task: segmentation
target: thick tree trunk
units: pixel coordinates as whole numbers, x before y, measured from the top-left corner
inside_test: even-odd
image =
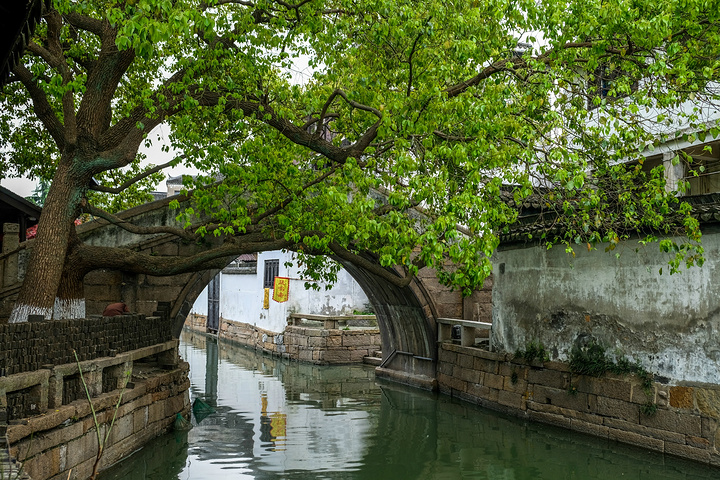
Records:
[[[71,228],[69,235],[69,244],[65,262],[55,303],[53,314],[53,319],[63,319],[84,318],[86,314],[83,280],[88,271],[83,262],[75,260],[76,256],[73,255],[73,251],[76,251],[80,242],[77,236],[75,229]]]
[[[14,323],[27,321],[29,315],[42,315],[47,319],[51,319],[56,301],[60,304],[65,303],[65,299],[57,300],[71,233],[78,208],[82,200],[84,191],[82,181],[72,170],[72,161],[70,153],[65,153],[58,167],[45,203],[39,223],[37,236],[30,257],[24,280],[17,300],[8,322]]]
[[[85,301],[82,280],[85,274],[75,269],[71,268],[65,270],[62,274],[54,307],[53,315],[53,319],[65,319],[84,318],[86,313],[85,306]]]

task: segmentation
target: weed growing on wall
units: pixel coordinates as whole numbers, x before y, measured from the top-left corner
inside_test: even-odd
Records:
[[[640,407],[641,412],[648,416],[654,415],[657,410],[657,405],[652,401],[653,395],[652,387],[653,381],[653,375],[640,365],[630,361],[625,357],[621,357],[614,361],[607,357],[605,348],[601,345],[594,341],[582,347],[576,345],[571,352],[569,366],[573,373],[599,377],[607,373],[619,375],[635,375],[640,379],[642,388],[648,401]]]
[[[101,459],[106,445],[115,422],[121,402],[132,373],[129,371],[125,372],[123,379],[123,385],[114,408],[113,415],[110,424],[107,426],[104,437],[101,432],[101,426],[98,420],[96,410],[89,390],[83,374],[77,352],[73,350],[81,381],[85,391],[86,397],[90,406],[98,442],[98,450],[94,464],[92,474],[89,480],[93,480],[97,477]]]
[[[523,359],[527,362],[530,363],[536,360],[543,361],[549,361],[549,356],[544,346],[541,342],[531,341],[527,343],[525,350],[519,349],[515,352],[514,357],[516,359]]]

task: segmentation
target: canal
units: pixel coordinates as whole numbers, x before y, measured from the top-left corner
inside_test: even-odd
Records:
[[[189,432],[169,434],[159,438],[101,475],[101,480],[122,479],[193,480],[214,479],[273,479],[423,480],[484,479],[493,480],[624,479],[720,479],[720,470],[656,453],[552,427],[525,422],[442,396],[375,380],[371,366],[321,367],[279,360],[197,334],[183,332],[180,348],[182,357],[191,364],[191,400],[199,398],[214,408],[193,420],[194,427]]]

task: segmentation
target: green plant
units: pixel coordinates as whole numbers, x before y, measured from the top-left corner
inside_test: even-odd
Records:
[[[518,375],[516,371],[513,371],[510,378],[511,378],[511,382],[513,385],[517,384],[518,380]]]
[[[640,412],[645,415],[648,416],[652,416],[656,414],[657,410],[657,404],[649,400],[648,401],[640,406]]]
[[[88,402],[90,406],[97,437],[98,445],[98,450],[91,475],[89,480],[96,480],[98,471],[103,453],[116,419],[118,410],[131,375],[131,371],[126,371],[123,377],[124,381],[119,395],[113,411],[113,415],[111,421],[106,430],[104,437],[101,433],[100,424],[97,417],[97,413],[83,373],[77,353],[73,350],[79,374]]]
[[[636,375],[641,382],[641,386],[648,401],[640,407],[640,411],[647,416],[653,416],[657,410],[657,405],[651,400],[653,396],[653,375],[638,363],[632,362],[623,356],[619,356],[615,362],[607,357],[605,348],[597,342],[593,341],[584,346],[576,346],[571,350],[570,361],[570,368],[573,373],[599,377],[608,372],[618,375]]]
[[[605,353],[605,349],[599,344],[593,342],[583,347],[576,346],[571,350],[570,363],[570,367],[573,372],[581,374],[599,377],[609,370],[609,364]]]
[[[544,346],[541,342],[531,341],[527,343],[525,350],[519,348],[515,353],[514,358],[518,359],[521,358],[530,363],[536,360],[545,361],[549,361],[549,356]]]

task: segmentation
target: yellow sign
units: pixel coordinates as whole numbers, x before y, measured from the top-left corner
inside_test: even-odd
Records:
[[[269,309],[269,288],[265,288],[264,291],[263,309]]]
[[[274,281],[274,285],[273,300],[280,303],[288,300],[289,296],[289,278],[285,277],[275,277]]]

